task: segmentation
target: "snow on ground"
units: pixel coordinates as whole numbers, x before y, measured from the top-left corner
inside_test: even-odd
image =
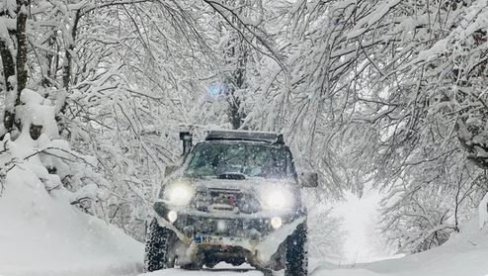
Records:
[[[479,231],[478,224],[474,222],[466,226],[461,233],[455,236],[443,246],[418,254],[411,255],[403,258],[382,261],[373,263],[365,264],[352,265],[348,267],[339,267],[331,265],[324,265],[316,269],[311,275],[316,276],[422,276],[488,276],[488,230]]]
[[[213,270],[203,271],[188,271],[176,269],[170,269],[166,270],[149,273],[139,275],[141,276],[263,276],[262,272],[250,270],[251,271],[244,271],[238,270],[234,271],[230,270],[217,270],[211,271]]]
[[[376,261],[391,258],[394,253],[387,245],[386,240],[384,239],[378,226],[380,222],[381,216],[379,209],[379,203],[383,196],[378,190],[366,186],[363,196],[359,197],[349,192],[345,192],[345,200],[335,205],[332,215],[342,219],[342,223],[341,227],[345,234],[343,246],[343,254],[342,258],[334,263],[348,264],[355,263],[362,263]]]
[[[135,275],[141,271],[141,263],[143,259],[143,245],[125,235],[121,230],[115,228],[96,218],[82,213],[62,200],[49,195],[46,191],[44,185],[40,184],[29,171],[16,168],[12,178],[9,182],[0,200],[0,275],[5,276],[27,275],[62,276]]]
[[[212,269],[206,269],[198,271],[193,271],[177,269],[170,269],[162,271],[158,271],[149,273],[142,274],[138,276],[201,276],[238,276],[236,275],[245,276],[263,276],[262,272],[254,270],[251,266],[244,264],[238,267],[234,267],[225,263],[220,263]]]
[[[250,271],[245,270],[225,269],[208,270],[202,271],[194,271],[175,269],[167,269],[169,270],[159,271],[138,275],[141,276],[263,276],[263,273],[255,270],[248,270]]]

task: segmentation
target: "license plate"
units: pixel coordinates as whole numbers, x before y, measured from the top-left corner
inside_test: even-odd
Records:
[[[194,239],[195,243],[199,244],[203,243],[204,239],[204,237],[202,236],[195,236]]]
[[[197,244],[205,244],[203,243],[210,244],[232,244],[237,242],[241,242],[243,240],[242,238],[234,237],[217,237],[205,235],[196,235],[194,238],[194,242]]]
[[[213,242],[211,241],[213,240],[211,236],[199,235],[195,236],[194,239],[195,243],[200,244]]]

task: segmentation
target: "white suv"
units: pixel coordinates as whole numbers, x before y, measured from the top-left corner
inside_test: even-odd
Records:
[[[146,246],[145,267],[147,272],[179,266],[186,269],[199,269],[205,266],[211,268],[221,261],[236,265],[246,262],[263,271],[273,271],[285,269],[285,275],[301,276],[307,274],[307,242],[306,209],[302,203],[300,187],[317,187],[317,174],[312,173],[297,175],[290,149],[284,144],[282,135],[273,133],[234,131],[209,131],[205,140],[191,147],[192,136],[188,133],[179,134],[184,143],[185,158],[178,170],[171,174],[162,185],[160,195],[154,205],[155,216],[150,225]]]

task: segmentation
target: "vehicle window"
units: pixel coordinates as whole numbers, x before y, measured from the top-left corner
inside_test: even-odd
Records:
[[[201,143],[196,146],[193,152],[193,156],[186,170],[185,174],[189,176],[217,176],[226,173],[239,173],[251,177],[284,178],[293,176],[293,170],[290,152],[284,147],[279,147],[270,145],[243,143]]]

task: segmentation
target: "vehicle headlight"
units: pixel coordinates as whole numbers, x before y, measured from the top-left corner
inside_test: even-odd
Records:
[[[261,191],[261,205],[264,210],[276,210],[276,211],[292,209],[295,205],[295,198],[292,192],[286,188],[280,187],[281,188],[267,189]]]
[[[194,196],[195,192],[194,188],[188,183],[183,181],[178,181],[171,184],[165,188],[162,192],[162,198],[168,202],[173,205],[184,206],[189,204]]]

